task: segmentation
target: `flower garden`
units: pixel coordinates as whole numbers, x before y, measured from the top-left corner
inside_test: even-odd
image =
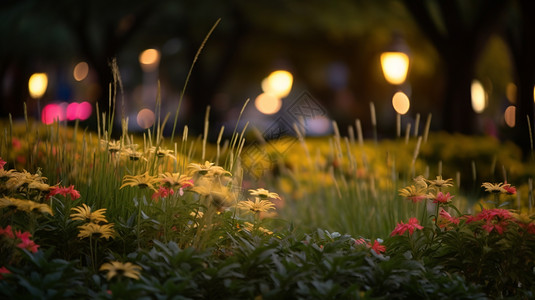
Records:
[[[533,214],[533,161],[520,161],[517,147],[488,137],[472,137],[434,133],[400,139],[371,140],[336,134],[323,138],[307,138],[297,130],[297,137],[272,141],[262,141],[262,159],[251,159],[247,132],[234,130],[230,140],[209,144],[205,132],[200,138],[189,136],[187,127],[174,138],[162,135],[165,122],[156,124],[141,135],[128,133],[126,119],[119,129],[113,128],[114,118],[103,114],[96,133],[60,122],[44,126],[28,120],[22,123],[3,121],[0,158],[0,296],[7,299],[275,299],[485,299],[490,298],[533,299],[535,290],[535,224]]]

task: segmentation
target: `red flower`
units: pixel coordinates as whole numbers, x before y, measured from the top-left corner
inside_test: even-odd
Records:
[[[51,197],[59,194],[65,196],[66,198],[68,194],[72,200],[76,200],[76,199],[80,198],[81,195],[80,195],[79,191],[75,190],[73,185],[72,185],[68,187],[65,187],[57,186],[51,187],[49,194],[47,196],[47,200]]]
[[[373,245],[368,244],[368,246],[378,254],[383,253],[386,251],[386,246],[382,245],[376,240],[375,240]]]
[[[30,240],[31,235],[29,232],[25,232],[21,233],[20,231],[16,231],[16,235],[21,241],[21,243],[17,244],[17,247],[22,249],[26,249],[32,252],[33,253],[37,252],[37,250],[40,246],[36,244],[35,243],[34,241]]]
[[[3,168],[6,163],[6,161],[4,161],[0,156],[0,168],[2,168],[3,170]]]
[[[15,238],[13,234],[13,229],[12,231],[11,225],[9,225],[4,229],[0,227],[0,235],[6,235],[8,238],[13,239]]]
[[[12,145],[14,149],[19,149],[21,148],[21,144],[20,140],[19,140],[16,138],[12,138]]]
[[[23,241],[17,245],[17,247],[22,249],[26,249],[32,252],[33,253],[35,253],[39,250],[37,250],[40,246],[34,243],[36,242],[33,241],[28,239]]]
[[[502,187],[507,193],[508,194],[512,194],[510,195],[516,194],[516,188],[510,184],[509,184],[505,181]]]
[[[449,192],[446,194],[441,193],[443,192],[438,192],[436,196],[433,201],[433,203],[440,203],[442,204],[449,203],[454,196],[451,196]]]
[[[11,272],[4,266],[2,267],[0,267],[0,280],[4,278],[3,277],[1,274],[10,274]]]
[[[442,219],[447,221],[446,222],[445,224],[441,224],[438,226],[442,228],[447,226],[448,225],[447,223],[459,224],[460,219],[455,217],[452,217],[448,212],[443,209],[442,208],[438,216]]]
[[[420,230],[424,228],[419,224],[419,223],[418,219],[414,218],[410,218],[408,224],[404,224],[401,220],[401,222],[397,224],[396,228],[394,229],[390,235],[391,236],[399,235],[403,235],[407,230],[409,231],[409,235],[413,235],[414,230],[418,229]]]
[[[482,225],[482,228],[488,232],[490,233],[491,232],[494,230],[498,232],[499,235],[503,234],[505,228],[507,227],[508,223],[506,220],[502,220],[497,222],[490,220],[488,220],[485,225]]]
[[[151,198],[157,202],[158,200],[158,198],[165,198],[169,196],[174,194],[174,190],[171,190],[173,189],[162,186],[160,186],[158,191],[153,194]]]

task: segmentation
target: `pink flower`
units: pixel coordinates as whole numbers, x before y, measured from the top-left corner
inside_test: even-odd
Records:
[[[418,229],[420,230],[423,229],[423,226],[419,225],[419,223],[418,219],[414,218],[410,218],[408,224],[404,224],[401,220],[401,222],[397,224],[396,228],[394,229],[390,235],[391,236],[400,235],[400,236],[404,234],[407,230],[409,231],[409,235],[412,235],[415,230]]]
[[[449,224],[447,223],[459,224],[460,219],[455,217],[452,217],[448,212],[443,209],[440,210],[439,216],[441,219],[446,221],[446,222],[439,225],[441,228],[445,227]]]
[[[373,250],[378,254],[383,253],[386,251],[386,246],[382,245],[376,240],[375,240],[373,245],[368,244],[371,248]]]
[[[358,238],[360,239],[357,239],[354,241],[355,245],[364,245],[369,244],[362,238]]]
[[[32,252],[33,253],[37,252],[37,250],[40,246],[36,244],[35,243],[34,241],[30,240],[31,235],[29,232],[25,232],[21,233],[21,231],[16,231],[16,234],[17,238],[21,240],[21,243],[17,244],[17,247],[22,249],[26,249]]]
[[[6,161],[4,161],[0,156],[0,168],[3,169],[3,168],[6,163]]]
[[[57,186],[51,187],[49,194],[47,196],[47,200],[51,197],[59,194],[65,196],[66,198],[68,194],[72,200],[76,200],[76,199],[80,198],[81,195],[80,195],[79,191],[75,190],[73,185],[68,186],[70,187],[65,187]]]
[[[16,237],[22,240],[22,241],[29,240],[29,239],[31,236],[30,232],[26,232],[28,231],[21,233],[20,229],[19,231],[18,229],[16,232]]]
[[[439,203],[443,204],[451,202],[451,199],[455,196],[451,196],[449,192],[446,194],[441,193],[443,192],[438,192],[438,193],[433,201],[433,203]]]
[[[509,184],[505,181],[502,187],[506,192],[508,194],[512,194],[510,195],[516,194],[516,188],[510,184]]]
[[[13,229],[12,231],[11,225],[9,225],[4,229],[0,227],[0,235],[5,235],[9,238],[12,239],[16,238],[15,237],[13,233]]]
[[[173,189],[162,186],[160,186],[158,191],[153,194],[151,198],[157,202],[158,200],[158,198],[165,198],[169,196],[174,194],[174,190],[171,190]]]
[[[2,267],[0,267],[0,280],[4,278],[3,277],[1,274],[10,274],[11,272],[4,266]]]
[[[509,223],[505,220],[497,221],[499,222],[488,220],[485,225],[482,225],[482,228],[488,232],[490,233],[491,232],[494,230],[498,232],[499,235],[503,234],[505,228],[506,228],[508,224]]]
[[[17,245],[17,247],[22,249],[26,249],[32,252],[33,253],[35,253],[39,250],[37,250],[40,246],[34,243],[36,242],[33,241],[28,239],[23,241]]]

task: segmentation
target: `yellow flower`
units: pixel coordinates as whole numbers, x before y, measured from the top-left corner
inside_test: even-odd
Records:
[[[79,220],[91,223],[99,224],[100,222],[107,223],[107,221],[104,215],[106,211],[106,208],[99,209],[93,212],[92,212],[90,207],[85,204],[82,204],[82,206],[77,206],[77,207],[70,209],[76,212],[71,214],[70,217],[73,220]]]
[[[175,173],[167,172],[159,175],[160,179],[159,179],[161,183],[162,183],[168,187],[185,187],[192,186],[191,177],[184,175],[180,175],[180,173]]]
[[[34,181],[30,183],[29,182],[28,189],[33,189],[45,192],[45,191],[49,191],[50,187],[48,184],[40,182]]]
[[[255,190],[254,189],[250,189],[249,191],[252,196],[257,196],[262,199],[268,199],[268,198],[272,199],[276,199],[281,200],[280,196],[276,193],[272,192],[269,192],[268,190],[261,188]]]
[[[275,206],[271,201],[267,200],[261,200],[260,198],[256,197],[254,202],[250,200],[242,201],[238,204],[238,208],[245,209],[249,210],[255,213],[264,212],[266,212],[272,209],[275,209]]]
[[[0,209],[7,208],[20,210],[24,207],[24,203],[21,203],[25,200],[16,199],[18,198],[7,197],[4,197],[0,198]]]
[[[24,185],[28,185],[34,183],[43,183],[45,182],[47,178],[40,175],[39,172],[36,174],[32,174],[28,172],[24,169],[23,172],[13,172],[11,178],[8,179],[6,183],[6,187],[10,190],[15,190]]]
[[[210,175],[219,176],[219,175],[228,174],[230,175],[231,173],[223,169],[222,167],[218,166],[214,166],[214,163],[210,163],[210,162],[206,160],[204,164],[190,163],[187,168],[188,170],[188,174],[192,176],[197,174],[200,175],[206,175],[210,172]]]
[[[30,212],[35,211],[33,212],[48,213],[53,215],[51,208],[46,204],[38,203],[30,200],[26,200],[9,197],[2,197],[0,200],[0,209],[5,208],[15,209],[21,211]]]
[[[128,157],[130,160],[137,161],[141,159],[142,159],[146,161],[148,160],[144,157],[143,158],[143,153],[131,148],[123,148],[122,150],[121,148],[120,155],[123,156]]]
[[[419,202],[430,197],[426,194],[426,190],[425,188],[417,187],[413,185],[410,186],[399,190],[399,195],[406,198],[410,200],[414,203]]]
[[[226,187],[219,185],[214,185],[210,187],[204,186],[196,186],[191,189],[191,191],[199,194],[200,195],[204,196],[209,200],[212,205],[216,206],[220,210],[224,208],[229,206],[234,201],[234,196]]]
[[[488,182],[486,182],[482,184],[481,187],[484,187],[486,192],[495,193],[506,193],[506,191],[503,187],[503,183],[499,183],[495,184]]]
[[[124,263],[116,261],[113,261],[109,263],[105,263],[101,266],[99,270],[108,272],[106,276],[108,281],[117,276],[122,277],[122,276],[134,279],[139,281],[140,271],[143,269],[139,266],[128,262]]]
[[[14,176],[15,171],[14,169],[6,170],[2,169],[4,168],[0,168],[0,179],[8,179]]]
[[[161,158],[167,156],[175,160],[176,160],[176,158],[173,150],[162,149],[161,147],[157,147],[153,146],[148,149],[148,153],[156,155],[156,157]]]
[[[158,183],[158,179],[148,174],[148,172],[146,172],[140,175],[125,175],[123,179],[123,183],[120,188],[121,189],[126,186],[136,187],[136,186],[140,188],[147,188],[147,187],[155,191],[156,191],[156,189],[153,185]]]
[[[254,229],[254,224],[253,224],[249,222],[244,222],[244,229],[250,232],[252,232]],[[273,234],[273,232],[260,226],[256,229],[261,232],[269,235]]]
[[[115,232],[113,228],[113,223],[101,225],[93,223],[88,223],[77,227],[80,229],[80,233],[78,235],[79,238],[82,239],[87,237],[104,238],[108,240],[109,238],[113,238]]]
[[[101,146],[105,149],[107,148],[110,153],[113,153],[118,152],[122,149],[122,145],[120,141],[109,141],[101,139],[100,142]]]
[[[53,215],[52,209],[51,209],[49,205],[43,203],[39,203],[32,201],[28,200],[24,200],[28,203],[26,203],[27,207],[27,211],[33,212],[46,213]]]
[[[443,187],[449,187],[453,186],[453,180],[450,178],[445,180],[441,177],[443,176],[436,176],[436,180],[427,180],[428,183],[432,186],[440,188]]]

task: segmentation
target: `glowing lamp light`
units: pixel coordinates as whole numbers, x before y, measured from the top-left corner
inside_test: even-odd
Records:
[[[75,65],[73,72],[73,76],[76,81],[80,81],[84,80],[87,76],[89,72],[89,66],[87,62],[83,62],[83,61]]]
[[[137,122],[140,127],[144,129],[150,128],[154,123],[155,121],[155,115],[153,111],[149,109],[145,108],[139,111],[137,115]]]
[[[407,95],[404,93],[400,91],[395,93],[392,99],[392,104],[395,110],[398,114],[403,115],[407,113],[410,107],[410,101]]]
[[[516,120],[515,117],[516,111],[516,107],[514,106],[508,106],[506,110],[505,109],[504,117],[506,125],[512,128],[515,127]]]
[[[486,107],[487,99],[487,95],[482,84],[478,80],[474,80],[471,85],[471,102],[473,110],[477,113],[482,113]]]
[[[261,84],[263,92],[271,94],[279,98],[283,98],[287,96],[290,92],[293,84],[293,77],[291,73],[287,71],[282,70],[278,70],[273,72],[267,77],[263,80]]]
[[[280,109],[282,105],[282,100],[279,98],[269,93],[261,93],[255,100],[255,106],[257,110],[264,114],[269,115],[277,113]]]
[[[401,85],[406,79],[408,71],[409,65],[409,59],[408,55],[402,52],[383,52],[380,57],[382,69],[386,80],[391,84],[396,85]]]
[[[48,83],[48,78],[46,74],[47,73],[34,73],[30,78],[28,83],[28,87],[31,98],[38,99],[42,97],[46,91]]]
[[[147,49],[142,52],[139,56],[139,61],[142,69],[146,72],[150,72],[156,70],[158,66],[160,59],[160,52],[156,49]]]

